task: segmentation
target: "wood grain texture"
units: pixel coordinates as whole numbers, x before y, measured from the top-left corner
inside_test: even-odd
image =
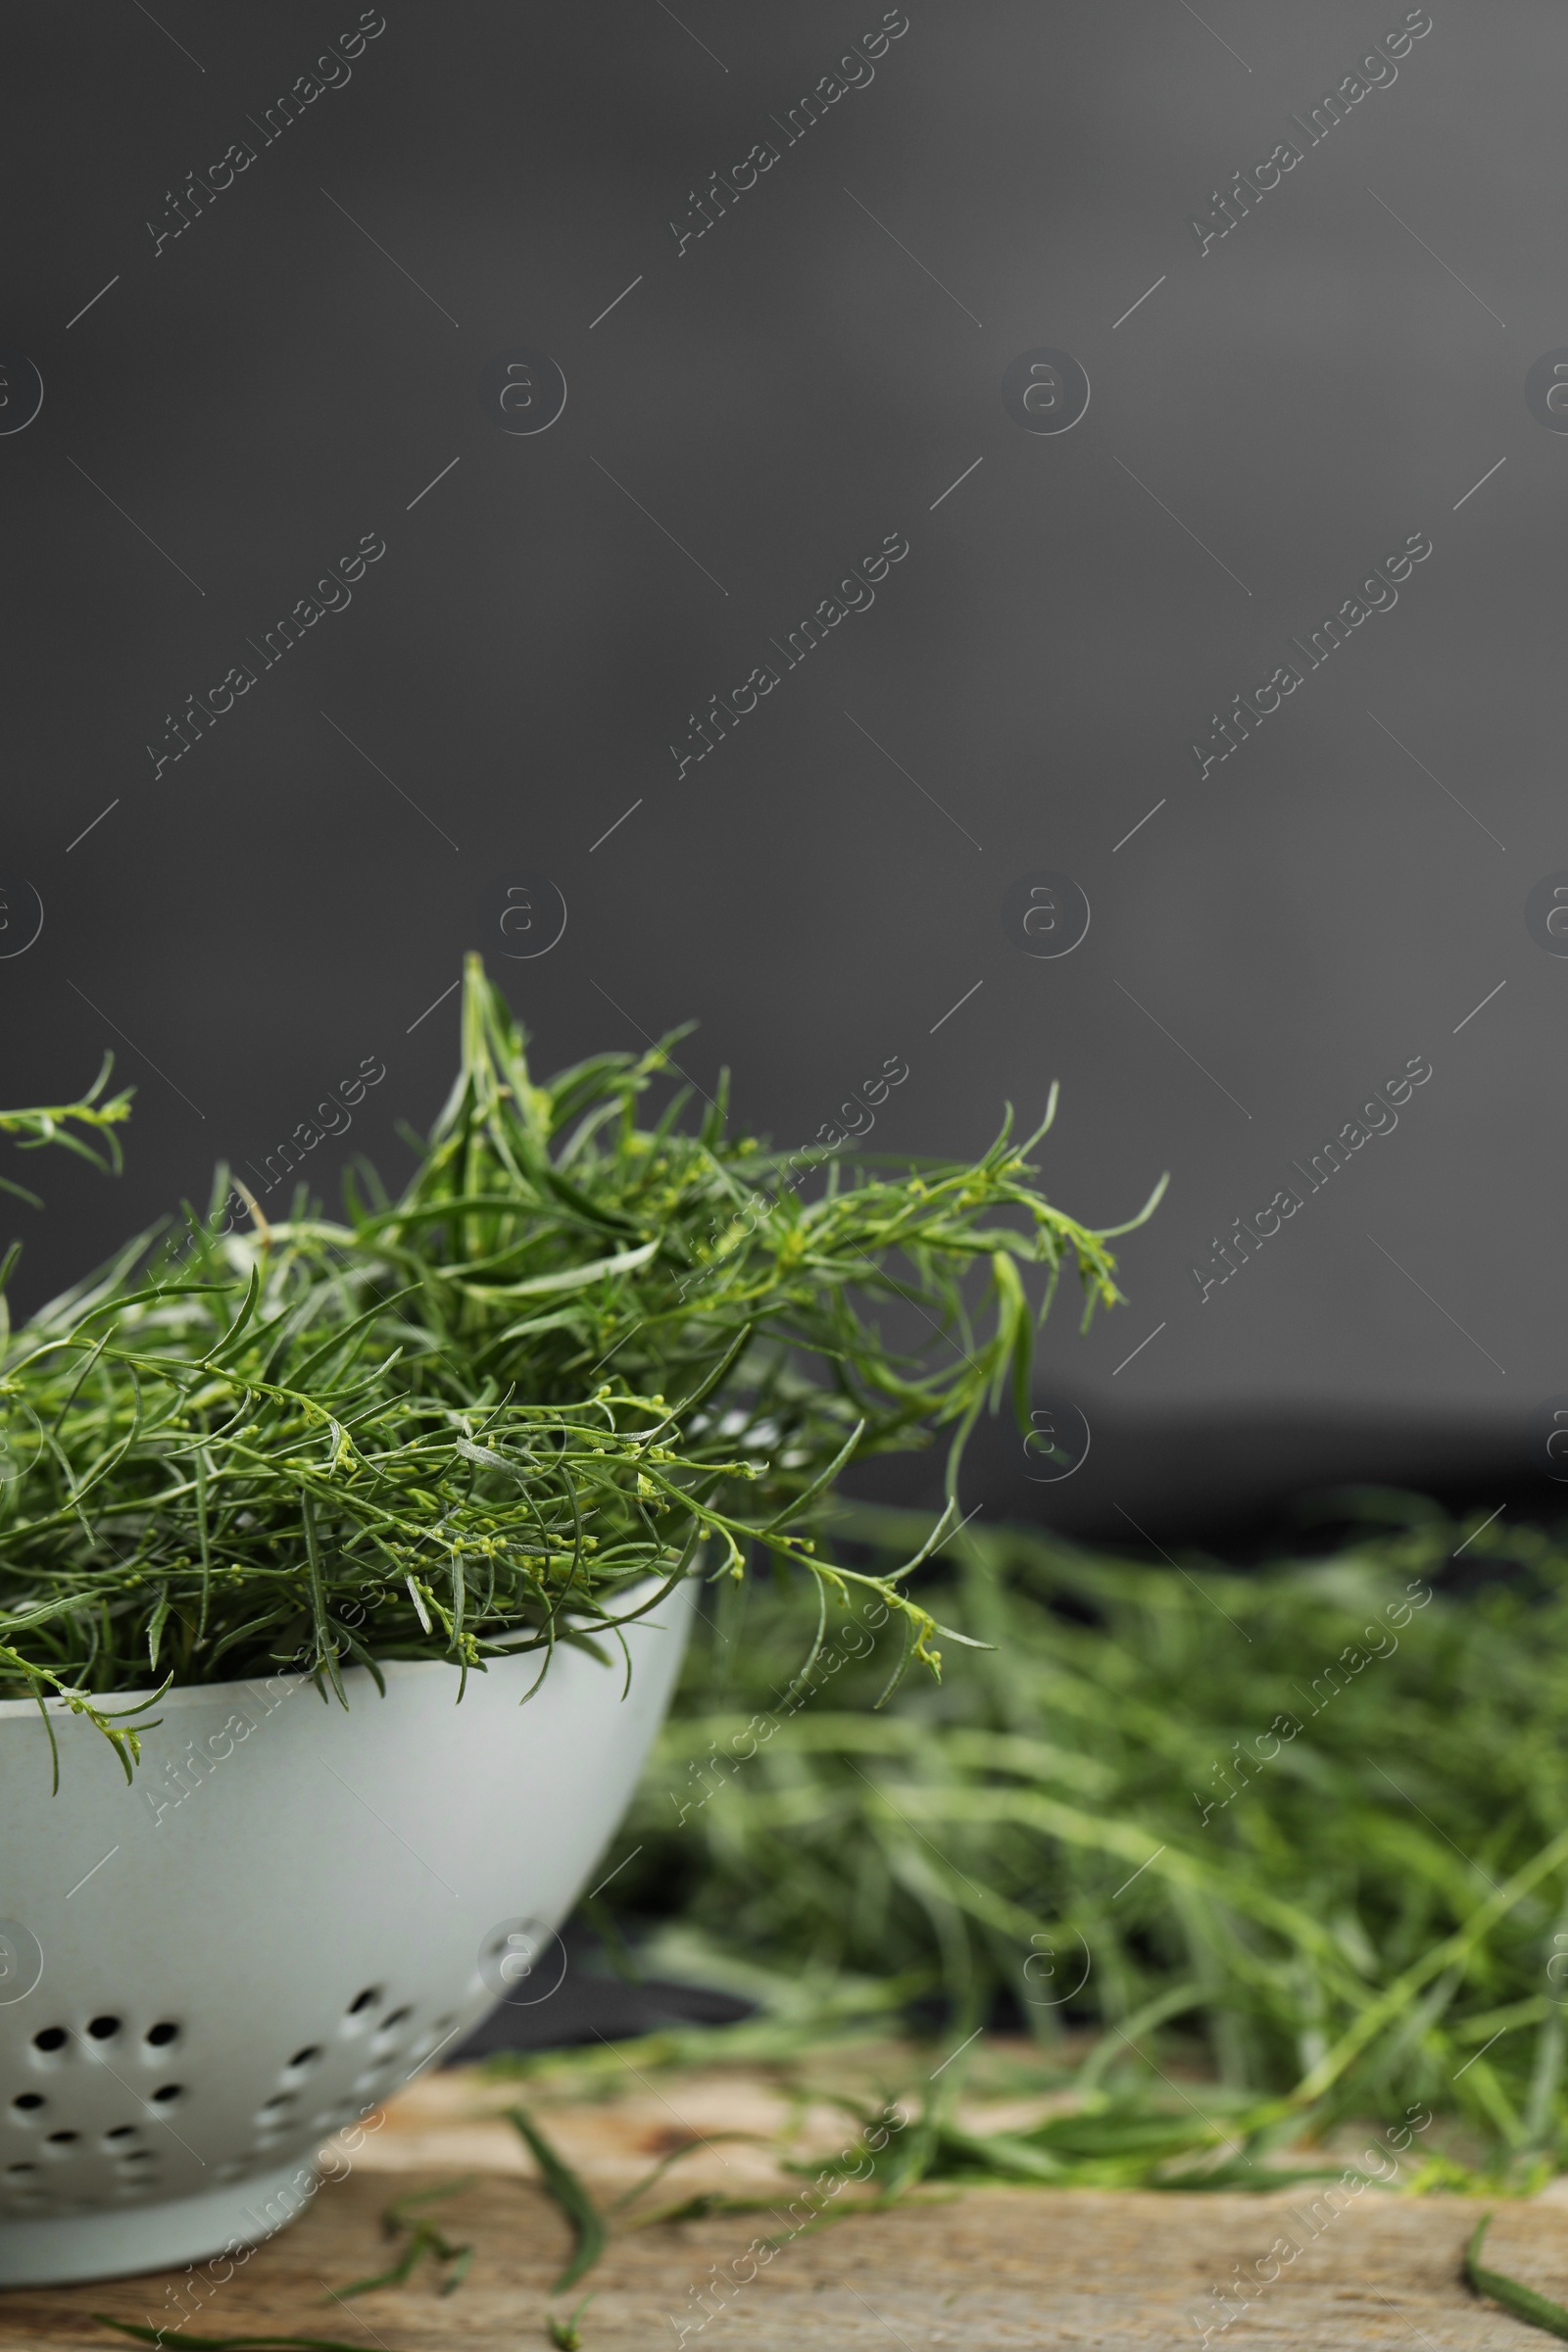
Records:
[[[1300,2191],[1252,2196],[983,2188],[799,2233],[760,2266],[745,2248],[780,2225],[764,2215],[663,2224],[616,2238],[593,2277],[584,2352],[638,2352],[681,2342],[755,2352],[875,2352],[875,2347],[1071,2347],[1078,2352],[1142,2352],[1203,2343],[1253,2352],[1357,2352],[1370,2345],[1496,2352],[1550,2340],[1470,2294],[1459,2278],[1462,2249],[1482,2206],[1454,2196],[1412,2199],[1371,2188],[1337,2214]],[[515,2094],[457,2074],[417,2085],[393,2106],[345,2178],[323,2186],[305,2216],[190,2306],[186,2333],[315,2333],[392,2352],[427,2347],[492,2352],[544,2343],[550,2285],[568,2252],[568,2231],[497,2107]],[[563,2104],[535,2098],[532,2109],[603,2201],[694,2132],[706,2144],[671,2177],[674,2194],[705,2185],[785,2201],[795,2188],[762,2143],[722,2134],[770,2130],[780,2094],[764,2078],[735,2073],[645,2081],[614,2096]],[[172,2323],[182,2275],[160,2274],[105,2285],[0,2295],[0,2348],[127,2342],[93,2324],[94,2310],[145,2324]],[[390,2197],[468,2174],[478,2178],[437,2210],[449,2236],[477,2246],[467,2283],[442,2300],[431,2276],[340,2304],[329,2290],[385,2266],[379,2217]],[[1488,2260],[1560,2300],[1568,2289],[1568,2205],[1550,2197],[1497,2206]],[[1214,2293],[1279,2239],[1300,2249],[1228,2325]],[[825,2109],[814,2128],[820,2145],[838,2129]],[[731,2279],[726,2296],[711,2294],[715,2275]]]

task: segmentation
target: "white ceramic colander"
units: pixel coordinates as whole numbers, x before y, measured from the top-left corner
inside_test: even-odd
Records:
[[[53,1797],[47,1730],[29,1701],[0,1701],[0,2285],[54,2283],[187,2263],[265,2236],[307,2199],[310,2162],[322,2138],[359,2118],[506,1998],[547,1999],[565,1967],[555,1930],[584,1886],[628,1800],[673,1686],[691,1611],[689,1586],[626,1632],[632,1679],[574,1648],[560,1649],[540,1690],[519,1707],[539,1669],[536,1655],[492,1663],[456,1705],[457,1670],[441,1663],[389,1663],[383,1699],[363,1668],[346,1674],[347,1710],[299,1678],[172,1690],[159,1701],[132,1787],[92,1726],[51,1707],[62,1784]]]

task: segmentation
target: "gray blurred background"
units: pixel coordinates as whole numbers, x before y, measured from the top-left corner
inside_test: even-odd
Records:
[[[307,1168],[328,1199],[358,1146],[397,1179],[450,1080],[458,956],[479,946],[530,1025],[542,1068],[699,1020],[683,1060],[704,1088],[731,1063],[741,1122],[797,1146],[891,1055],[910,1069],[879,1116],[878,1145],[969,1153],[1062,1085],[1044,1179],[1060,1204],[1095,1224],[1130,1217],[1168,1168],[1168,1199],[1122,1252],[1128,1305],[1080,1340],[1065,1294],[1043,1344],[1041,1427],[1094,1432],[1070,1480],[1004,1427],[976,1452],[974,1499],[1128,1542],[1233,1535],[1302,1487],[1388,1477],[1554,1509],[1547,1444],[1562,1369],[1563,956],[1526,899],[1568,864],[1559,721],[1567,440],[1526,371],[1568,340],[1560,95],[1568,33],[1546,0],[1406,10],[1348,0],[930,5],[619,0],[578,11],[497,5],[310,8],[17,4],[9,13],[12,261],[0,436],[11,687],[0,854],[0,1100],[69,1099],[110,1046],[139,1093],[122,1180],[39,1160],[48,1209],[0,1208],[27,1246],[16,1298],[31,1305],[230,1160],[252,1171],[368,1056],[387,1072]],[[1071,878],[1093,917],[1070,956],[1024,953],[1015,910],[1044,872]],[[1092,394],[1069,432],[1003,398],[1009,365],[1070,354]],[[1433,550],[1315,668],[1296,650],[1412,536]],[[1295,1174],[1414,1058],[1432,1074],[1314,1193]],[[909,552],[791,668],[789,637],[891,533]],[[368,535],[386,552],[268,668],[266,635]],[[1302,683],[1206,773],[1191,746],[1287,662]],[[768,662],[780,682],[698,762],[694,721]],[[1224,1283],[1216,1247],[1286,1186],[1302,1203]],[[257,682],[176,760],[178,714],[247,662]],[[1214,197],[1290,140],[1301,159],[1226,224]]]

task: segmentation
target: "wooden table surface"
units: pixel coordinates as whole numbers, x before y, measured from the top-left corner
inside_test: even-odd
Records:
[[[596,2290],[583,2322],[584,2352],[642,2352],[682,2343],[738,2352],[876,2352],[876,2347],[1076,2347],[1101,2352],[1208,2344],[1250,2352],[1348,2352],[1371,2345],[1498,2351],[1551,2340],[1469,2292],[1459,2278],[1460,2254],[1481,2207],[1464,2197],[1408,2197],[1371,2187],[1340,2213],[1304,2222],[1312,2191],[1243,2195],[975,2188],[802,2232],[760,2265],[745,2249],[781,2226],[767,2215],[667,2223],[616,2236],[584,2287],[553,2302],[548,2291],[571,2245],[567,2228],[501,2109],[520,2092],[475,2074],[448,2073],[413,2086],[305,2214],[221,2285],[210,2281],[172,2344],[200,2335],[301,2334],[394,2352],[500,2352],[548,2343],[544,2318]],[[530,2086],[528,2108],[604,2204],[694,2133],[708,2144],[673,2170],[663,2192],[669,2199],[705,2187],[786,2202],[802,2183],[779,2170],[775,2135],[784,2107],[780,2085],[760,2070],[728,2069],[626,2078],[610,2092],[567,2100]],[[181,2273],[82,2287],[0,2293],[0,2347],[128,2343],[93,2323],[94,2311],[152,2326],[172,2322]],[[467,2281],[443,2299],[428,2269],[406,2285],[338,2303],[330,2291],[386,2266],[379,2217],[391,2198],[467,2175],[474,2183],[432,2209],[450,2237],[476,2247]],[[1552,2193],[1496,2207],[1488,2260],[1560,2300],[1568,2296],[1568,2203]],[[1225,2327],[1214,2293],[1283,2237],[1301,2242],[1299,2256]],[[795,2112],[798,2147],[842,2145],[844,2123],[826,2104]]]

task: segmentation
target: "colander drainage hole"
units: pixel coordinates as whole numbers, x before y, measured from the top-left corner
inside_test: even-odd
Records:
[[[93,2018],[89,2023],[87,2031],[90,2036],[99,2041],[110,2039],[119,2034],[122,2028],[122,2020],[117,2016],[105,2014]]]
[[[306,2045],[292,2056],[288,2062],[286,2071],[294,2072],[312,2066],[320,2059],[322,2052],[319,2045]]]
[[[152,2095],[154,2102],[167,2106],[172,2105],[184,2097],[184,2085],[171,2083],[161,2086],[154,2091]]]
[[[79,2133],[74,2130],[67,2129],[50,2132],[47,2136],[49,2143],[58,2145],[74,2143],[79,2137]]]
[[[70,2037],[66,2029],[56,2026],[40,2030],[32,2036],[33,2047],[44,2053],[52,2053],[64,2048]]]
[[[33,2162],[19,2162],[6,2166],[7,2176],[24,2176],[31,2175],[37,2172],[38,2168]]]
[[[359,2015],[368,2008],[380,2002],[384,1997],[384,1989],[378,1986],[372,1986],[362,1990],[350,2004],[347,2014],[351,2016]]]
[[[148,2031],[144,2038],[148,2044],[157,2047],[166,2047],[178,2037],[180,2030],[178,2025],[172,2021],[165,2020],[154,2024]]]
[[[42,2094],[29,2091],[19,2094],[11,2103],[15,2110],[30,2113],[44,2107],[47,2103]]]

